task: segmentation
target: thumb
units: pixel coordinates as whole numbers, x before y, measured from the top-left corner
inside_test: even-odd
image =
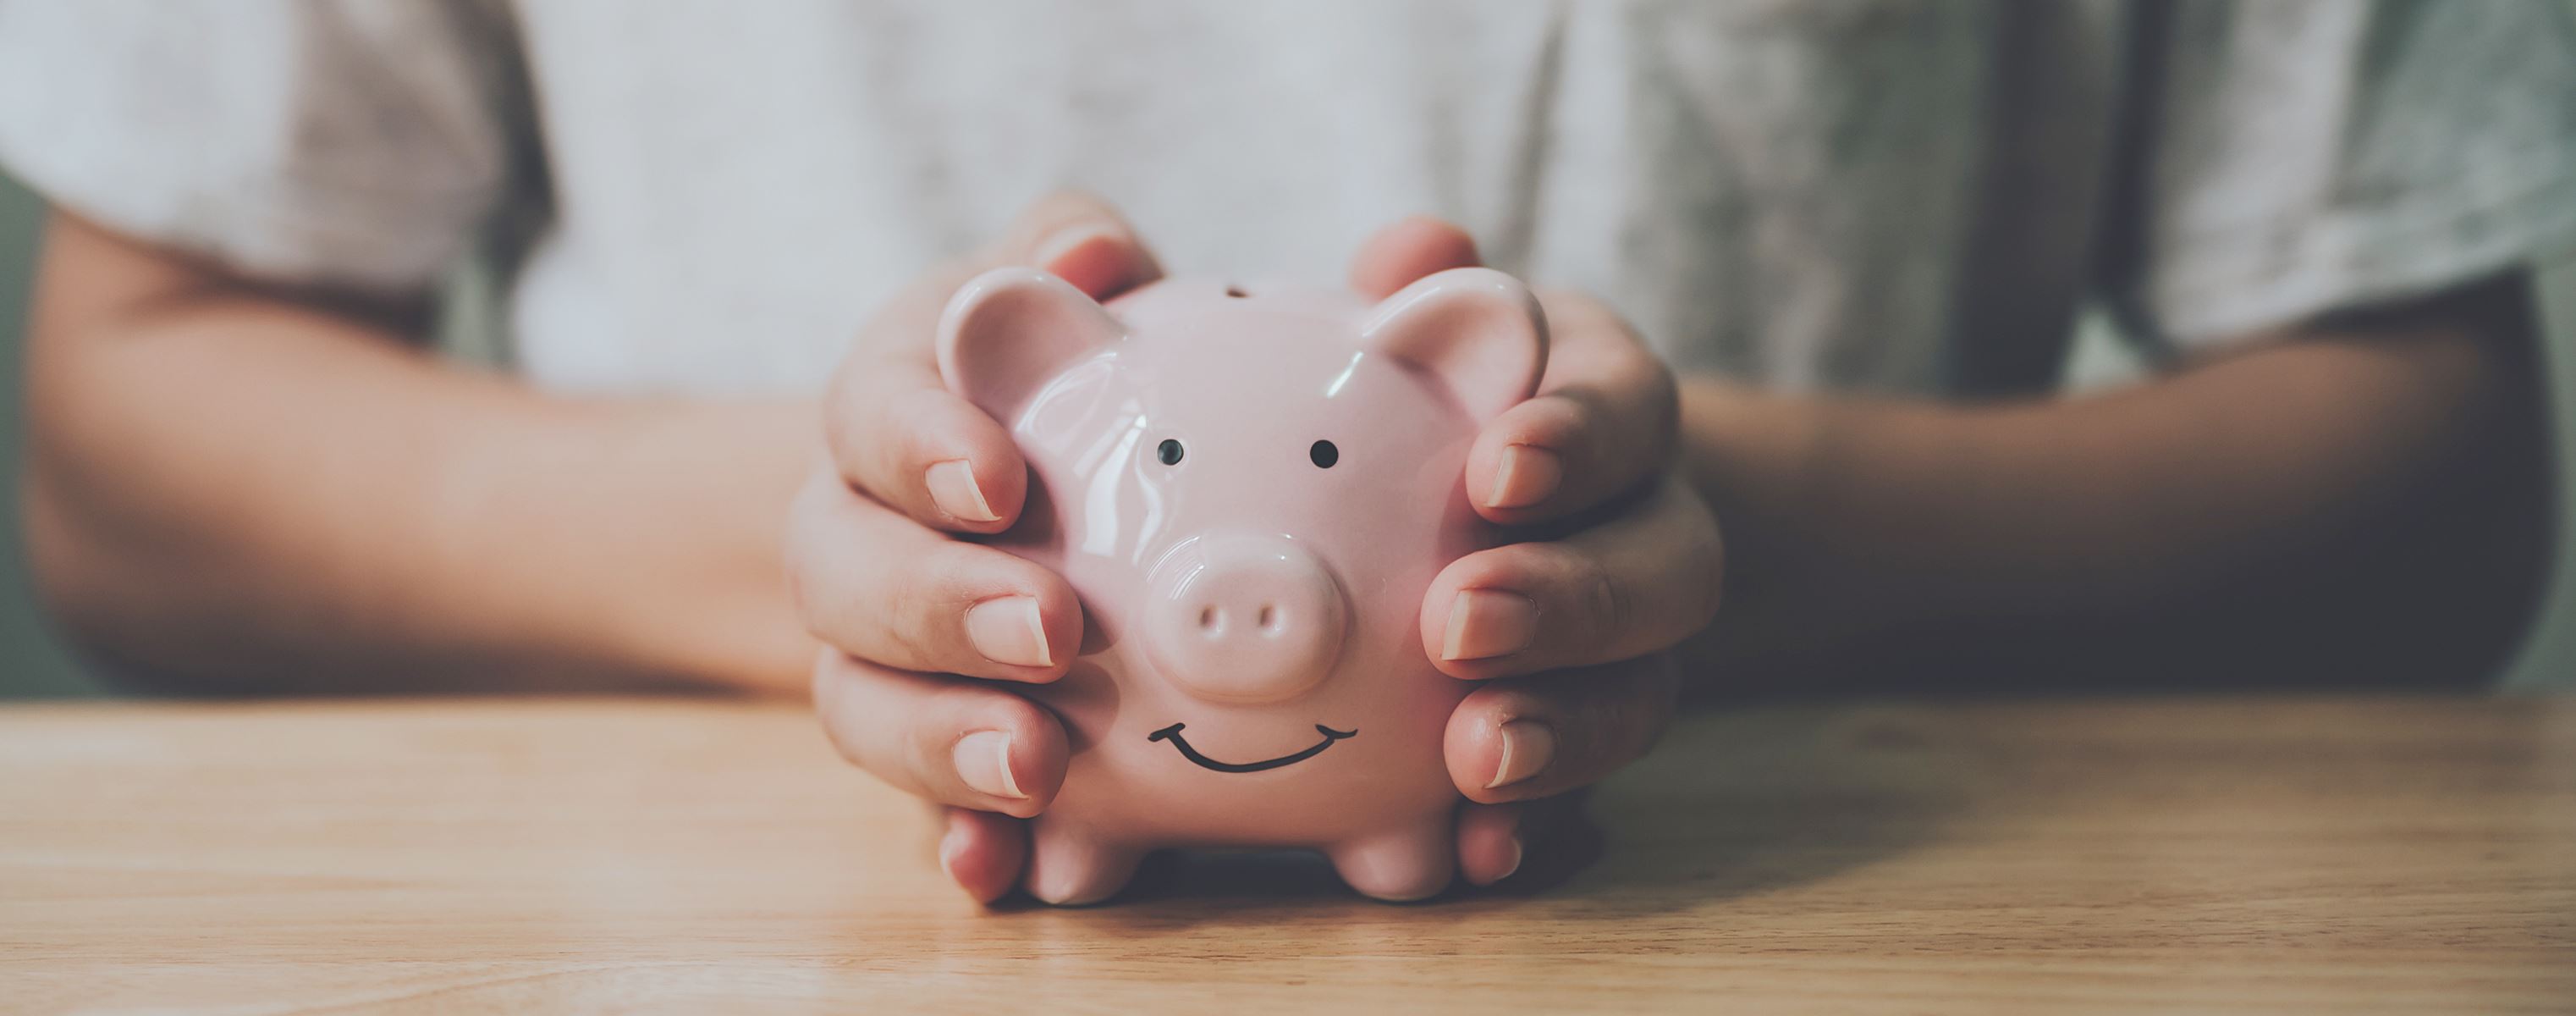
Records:
[[[1102,299],[1162,277],[1162,268],[1132,227],[1110,204],[1092,194],[1067,191],[1046,195],[1022,211],[1000,241],[984,249],[976,259],[980,268],[1020,265],[1037,267],[1057,275],[1095,299]]]

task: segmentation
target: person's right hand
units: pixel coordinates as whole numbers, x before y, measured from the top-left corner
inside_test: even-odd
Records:
[[[1126,223],[1102,202],[1058,194],[1026,210],[1004,239],[905,288],[867,324],[830,383],[823,405],[826,454],[792,508],[786,551],[790,581],[807,629],[826,644],[815,667],[812,692],[822,724],[843,756],[902,790],[948,807],[940,863],[969,894],[988,903],[1011,890],[1022,870],[1028,845],[1023,821],[1048,806],[1066,770],[1067,738],[1052,713],[1003,687],[948,676],[1042,683],[1060,678],[1076,656],[1085,623],[1075,594],[1061,576],[1003,551],[954,539],[952,533],[997,534],[1017,520],[1029,474],[1004,426],[943,386],[932,349],[937,320],[956,289],[986,269],[1012,265],[1039,266],[1101,300],[1159,277],[1160,268]]]

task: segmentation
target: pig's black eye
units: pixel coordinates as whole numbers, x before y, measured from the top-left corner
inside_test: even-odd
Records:
[[[1182,460],[1184,453],[1183,445],[1175,439],[1166,439],[1160,442],[1157,449],[1157,457],[1160,462],[1166,465],[1174,465]]]
[[[1310,448],[1310,459],[1318,468],[1330,468],[1338,462],[1338,449],[1330,440],[1317,440]]]

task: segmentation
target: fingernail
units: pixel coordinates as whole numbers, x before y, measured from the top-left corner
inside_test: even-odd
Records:
[[[1526,507],[1541,502],[1554,493],[1562,479],[1561,461],[1554,451],[1530,445],[1513,444],[1506,446],[1500,456],[1493,486],[1487,500],[1487,507],[1498,508]]]
[[[1500,729],[1502,744],[1501,758],[1494,777],[1485,787],[1490,790],[1521,782],[1539,773],[1551,762],[1556,748],[1556,738],[1552,730],[1543,723],[1529,720],[1517,720],[1503,724]]]
[[[963,782],[978,792],[1007,799],[1023,799],[1027,796],[1018,787],[1010,765],[1011,735],[1001,731],[981,731],[961,737],[953,750],[952,759]]]
[[[1037,599],[1026,596],[1007,596],[976,603],[965,614],[965,628],[970,641],[980,654],[994,662],[1017,666],[1042,667],[1052,666],[1052,657]]]
[[[1494,590],[1472,589],[1459,592],[1449,616],[1442,656],[1444,660],[1484,659],[1516,652],[1530,645],[1535,636],[1537,607],[1531,599],[1518,594]]]
[[[1508,840],[1509,852],[1509,860],[1502,871],[1493,881],[1497,882],[1507,879],[1517,871],[1524,859],[1524,847],[1519,837],[1515,836]]]
[[[934,463],[926,469],[925,482],[934,503],[941,511],[957,519],[972,522],[991,522],[999,520],[981,491],[969,462],[962,458]]]

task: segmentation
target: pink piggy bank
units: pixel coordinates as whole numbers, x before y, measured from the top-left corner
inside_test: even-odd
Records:
[[[1179,280],[1153,284],[1102,306],[1060,279],[1032,269],[996,269],[961,288],[942,317],[936,353],[946,384],[1008,426],[1034,473],[1023,519],[993,543],[1060,572],[1080,596],[1088,623],[1081,657],[1060,681],[1026,689],[1064,721],[1073,753],[1061,792],[1035,821],[1025,888],[1050,904],[1093,903],[1119,891],[1144,853],[1164,847],[1285,847],[1323,850],[1347,884],[1370,896],[1399,901],[1437,894],[1453,878],[1457,795],[1442,759],[1445,724],[1471,686],[1432,667],[1421,637],[1421,601],[1434,576],[1456,557],[1493,544],[1497,532],[1473,513],[1463,489],[1463,462],[1479,425],[1532,394],[1546,359],[1545,318],[1523,285],[1494,270],[1466,267],[1429,276],[1375,306],[1345,291]]]

